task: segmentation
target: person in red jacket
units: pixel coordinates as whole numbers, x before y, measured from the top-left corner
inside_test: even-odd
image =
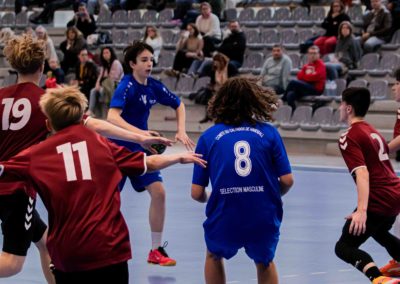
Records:
[[[284,94],[282,100],[287,102],[291,106],[293,110],[296,108],[295,102],[301,98],[305,96],[317,96],[322,94],[324,90],[326,78],[326,68],[324,62],[320,58],[319,48],[314,45],[309,48],[307,53],[308,57],[308,63],[304,65],[300,71],[297,75],[297,79],[290,81]]]

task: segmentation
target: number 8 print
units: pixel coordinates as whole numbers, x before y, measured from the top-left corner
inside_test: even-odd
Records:
[[[252,169],[252,165],[250,157],[249,159],[250,153],[250,146],[247,141],[239,141],[235,143],[234,148],[235,158],[236,156],[235,165],[235,170],[238,175],[242,177],[245,177],[249,175]]]

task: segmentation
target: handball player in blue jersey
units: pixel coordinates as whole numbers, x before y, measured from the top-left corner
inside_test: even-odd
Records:
[[[293,183],[291,169],[283,142],[277,130],[265,121],[272,120],[272,113],[276,108],[276,95],[268,89],[264,89],[248,79],[242,78],[232,78],[224,84],[209,104],[208,113],[216,124],[204,132],[199,139],[196,150],[208,163],[207,170],[194,166],[192,186],[192,198],[200,202],[207,202],[206,213],[207,218],[203,224],[207,249],[205,268],[206,283],[225,283],[226,281],[222,258],[231,259],[240,248],[244,248],[248,256],[255,262],[257,269],[258,283],[278,284],[278,275],[273,261],[279,238],[279,230],[283,213],[281,196],[288,192]],[[211,180],[212,193],[208,195],[205,189]]]
[[[152,47],[142,42],[135,42],[124,50],[124,60],[125,68],[129,70],[129,74],[125,75],[118,86],[111,101],[108,116],[108,120],[114,124],[128,130],[148,136],[157,135],[156,132],[148,130],[148,120],[151,107],[158,103],[171,107],[176,111],[177,125],[177,129],[176,140],[184,144],[188,150],[193,150],[194,144],[186,133],[185,124],[185,109],[184,105],[176,95],[172,93],[160,82],[150,77],[154,60]],[[151,201],[149,213],[149,220],[151,229],[152,245],[148,258],[148,263],[158,264],[164,266],[172,266],[176,264],[176,261],[168,256],[161,244],[165,215],[165,190],[162,183],[162,179],[160,171],[146,174],[140,177],[135,176],[128,177],[134,189],[139,192],[147,190],[151,197]],[[146,151],[138,144],[117,140],[116,143],[120,145],[128,148],[132,151]],[[120,185],[121,190],[127,177],[124,177]]]

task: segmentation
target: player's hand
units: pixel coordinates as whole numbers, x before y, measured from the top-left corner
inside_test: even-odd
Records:
[[[204,168],[206,168],[207,162],[201,158],[203,154],[199,154],[192,152],[181,153],[180,162],[181,164],[185,164],[194,163]]]
[[[178,132],[175,137],[175,140],[180,142],[185,146],[188,151],[193,151],[194,149],[195,143],[190,139],[186,133],[187,132],[181,132],[183,133]]]
[[[349,216],[345,218],[349,220],[351,219],[351,223],[349,229],[349,233],[356,236],[360,236],[360,235],[365,233],[366,229],[366,225],[367,215],[365,211],[358,211],[358,210],[354,212]]]
[[[140,144],[142,148],[146,149],[147,150],[153,154],[158,154],[157,150],[152,147],[152,145],[159,144],[161,144],[167,146],[172,146],[174,142],[171,140],[164,137],[159,137],[149,136],[151,137],[146,137],[142,143]]]

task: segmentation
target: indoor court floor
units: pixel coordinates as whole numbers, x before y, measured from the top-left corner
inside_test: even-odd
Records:
[[[295,186],[284,198],[284,219],[281,230],[281,236],[275,260],[277,265],[281,284],[357,284],[370,283],[364,276],[349,265],[338,259],[334,253],[334,246],[340,234],[346,216],[351,213],[356,204],[356,190],[353,180],[344,167],[311,167],[294,165],[293,169],[295,180]],[[190,189],[192,170],[192,165],[178,165],[162,171],[167,192],[167,214],[164,239],[168,241],[167,252],[177,260],[177,267],[161,267],[147,264],[146,259],[151,245],[148,218],[149,195],[145,193],[140,194],[133,191],[130,185],[125,187],[122,193],[122,210],[130,230],[133,253],[133,259],[129,261],[130,283],[148,284],[191,284],[204,283],[203,270],[205,251],[202,224],[205,217],[205,205],[193,201],[190,196]],[[238,255],[225,263],[227,274],[227,283],[256,283],[256,274],[255,267],[242,250]],[[0,279],[0,283],[19,284],[45,283],[41,271],[37,249],[31,245],[23,272],[11,278]],[[371,240],[363,246],[373,257],[378,265],[384,265],[389,257],[385,251]],[[44,205],[38,204],[39,213],[45,216]]]

